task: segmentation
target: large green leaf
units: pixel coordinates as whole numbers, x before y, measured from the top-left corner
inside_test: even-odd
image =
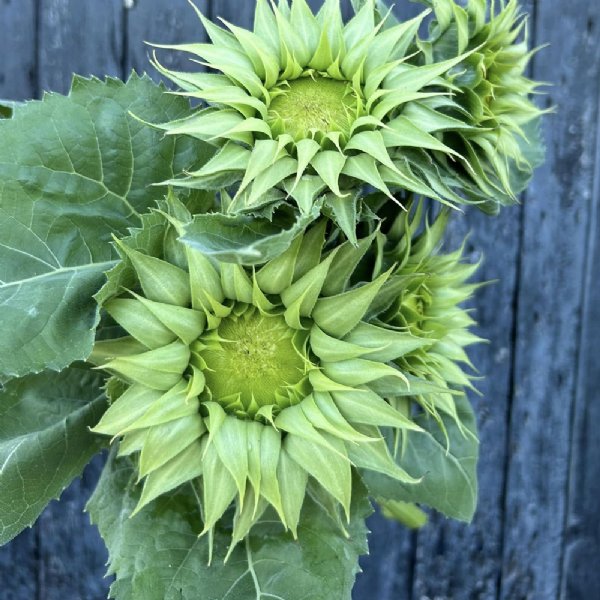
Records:
[[[0,544],[7,543],[21,531],[32,524],[51,500],[57,498],[76,476],[80,475],[87,462],[101,449],[105,440],[89,432],[89,428],[97,423],[105,409],[106,401],[100,388],[101,376],[86,369],[72,367],[60,373],[43,373],[8,382],[0,392]]]
[[[410,486],[399,483],[384,475],[365,471],[363,478],[372,496],[379,499],[420,503],[436,509],[448,517],[467,522],[472,520],[477,504],[477,478],[478,442],[474,414],[466,397],[456,398],[458,416],[464,427],[462,433],[453,418],[442,416],[448,434],[449,446],[438,424],[433,418],[423,415],[415,419],[425,432],[409,432],[406,446],[398,459],[400,465],[413,477],[424,477],[420,483]]]
[[[285,251],[294,239],[312,222],[319,216],[320,205],[315,204],[309,213],[283,219],[269,219],[240,214],[234,215],[226,215],[218,213],[196,215],[191,223],[186,228],[186,234],[180,239],[186,244],[221,261],[249,265],[260,264],[272,259]]]
[[[172,600],[191,599],[214,600],[261,600],[269,598],[284,600],[350,600],[355,576],[358,571],[358,557],[367,551],[365,517],[371,512],[363,486],[356,491],[347,538],[319,506],[307,499],[298,533],[298,542],[283,532],[280,524],[267,513],[245,542],[238,546],[227,563],[222,563],[232,532],[224,529],[215,531],[214,556],[212,565],[208,567],[208,539],[197,535],[202,529],[197,499],[192,487],[188,485],[169,497],[159,499],[133,518],[128,518],[138,502],[139,489],[135,487],[135,475],[128,461],[110,458],[98,487],[88,506],[93,522],[97,524],[110,552],[110,572],[117,575],[110,594],[119,600]]]
[[[92,298],[104,280],[103,272],[110,268],[117,257],[110,243],[112,233],[124,234],[129,226],[139,225],[138,213],[143,212],[166,192],[152,184],[171,178],[182,169],[201,164],[207,157],[207,146],[190,138],[165,138],[161,133],[130,116],[129,111],[148,121],[162,122],[187,115],[190,110],[187,100],[167,94],[147,78],[133,75],[127,84],[113,79],[104,81],[75,78],[69,97],[48,94],[42,100],[16,107],[12,119],[0,120],[0,324],[0,374],[18,376],[48,368],[58,370],[89,354],[93,342],[97,308]]]

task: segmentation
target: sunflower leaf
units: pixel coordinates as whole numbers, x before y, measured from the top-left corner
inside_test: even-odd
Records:
[[[132,112],[147,121],[162,122],[187,116],[190,111],[187,100],[164,94],[164,88],[134,74],[127,84],[119,81],[75,78],[69,97],[49,93],[42,101],[29,102],[17,108],[11,119],[0,120],[0,212],[0,330],[0,374],[19,376],[49,368],[57,370],[88,356],[92,348],[98,308],[92,297],[105,281],[104,272],[113,267],[119,256],[109,242],[112,232],[123,236],[129,228],[140,224],[140,215],[164,195],[164,189],[151,186],[183,169],[199,163],[208,156],[206,146],[189,138],[163,138],[162,133],[131,117]]]
[[[0,544],[5,544],[34,522],[49,502],[57,498],[76,476],[80,475],[86,464],[104,445],[101,437],[90,433],[89,428],[97,422],[107,404],[101,388],[101,376],[87,370],[71,368],[62,372],[33,375],[7,383],[0,391]]]
[[[472,520],[477,505],[477,480],[476,471],[478,456],[478,444],[475,417],[466,396],[460,396],[455,399],[457,407],[457,414],[463,426],[463,433],[451,416],[441,415],[449,440],[448,445],[437,421],[431,417],[423,415],[416,418],[415,422],[423,428],[424,432],[408,432],[404,448],[398,450],[397,463],[414,478],[423,478],[418,484],[405,485],[395,481],[388,477],[368,471],[363,471],[363,478],[371,494],[375,497],[390,500],[413,502],[432,507],[448,517],[467,522]]]

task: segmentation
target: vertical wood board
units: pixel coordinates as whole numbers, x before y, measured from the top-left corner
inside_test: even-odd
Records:
[[[588,21],[598,13],[598,4],[580,0],[569,2],[568,10],[554,2],[538,1],[535,38],[551,45],[534,58],[535,79],[553,82],[545,102],[559,106],[559,114],[546,119],[545,128],[548,150],[547,163],[536,173],[524,210],[524,229],[518,304],[514,394],[511,425],[505,523],[503,573],[500,598],[510,600],[517,598],[545,599],[558,597],[560,588],[561,556],[564,539],[565,502],[569,466],[568,453],[579,350],[579,333],[584,281],[584,264],[587,247],[587,232],[592,200],[591,196],[598,117],[597,85],[600,72],[600,49],[594,36],[588,34]]]
[[[51,91],[66,93],[69,89],[73,73],[85,76],[95,75],[101,78],[105,76],[122,77],[123,55],[123,20],[124,8],[122,0],[104,0],[100,2],[93,2],[86,0],[39,0],[38,85],[42,91]]]
[[[36,0],[3,0],[0,9],[0,99],[22,100],[32,98],[37,94],[36,83],[36,47],[35,40],[37,23],[36,14]]]
[[[171,2],[160,0],[143,0],[136,3],[126,12],[127,40],[125,65],[127,74],[133,69],[139,73],[147,72],[155,79],[159,79],[159,74],[150,64],[149,60],[154,49],[149,44],[164,44],[201,43],[206,41],[206,34],[199,19],[190,4],[184,0],[175,0]],[[156,49],[158,59],[163,66],[175,70],[198,70],[200,66],[191,62],[188,54]],[[210,12],[208,0],[195,1],[195,5],[206,15]]]
[[[571,448],[570,475],[562,569],[562,599],[600,598],[600,569],[590,567],[594,561],[597,566],[600,555],[600,437],[597,432],[600,421],[600,362],[599,358],[600,336],[600,134],[598,128],[595,134],[597,138],[593,194],[593,209],[590,218],[590,233],[586,266],[585,296],[582,326],[579,366]],[[597,23],[593,22],[589,33],[597,31]],[[600,92],[598,98],[598,114],[600,114]]]

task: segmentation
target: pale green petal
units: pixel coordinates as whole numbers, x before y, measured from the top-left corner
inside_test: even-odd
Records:
[[[214,183],[218,189],[227,181],[231,182],[239,178],[241,173],[246,169],[250,158],[251,152],[247,149],[233,142],[227,142],[221,150],[207,163],[200,170],[190,173],[190,178],[204,185]],[[233,180],[229,180],[233,175]],[[177,183],[176,179],[173,183]]]
[[[327,225],[326,220],[322,220],[313,227],[308,230],[304,235],[302,240],[302,244],[298,253],[294,270],[294,281],[298,281],[302,277],[309,271],[315,267],[320,263]]]
[[[417,337],[409,333],[385,328],[366,323],[360,323],[344,338],[347,343],[359,346],[367,349],[363,356],[372,360],[384,362],[390,361],[421,348],[431,345],[430,340]]]
[[[131,337],[125,337],[116,339],[96,341],[91,356],[86,360],[97,367],[107,363],[111,359],[121,356],[125,356],[133,354],[139,354],[145,352],[148,348],[140,342]]]
[[[369,283],[334,296],[319,298],[312,314],[313,321],[327,333],[336,337],[342,337],[351,331],[362,320],[379,291],[391,273],[387,271],[375,280]]]
[[[321,365],[325,375],[335,381],[350,387],[357,387],[369,384],[382,379],[388,380],[400,390],[408,391],[410,386],[406,376],[397,369],[391,366],[379,362],[357,358],[349,360],[332,363],[324,363]]]
[[[262,290],[268,294],[280,294],[292,284],[294,273],[294,268],[301,245],[303,240],[303,236],[297,236],[287,250],[281,255],[270,261],[259,270],[256,275],[257,282]]]
[[[241,265],[230,263],[223,263],[221,266],[221,280],[222,288],[227,298],[248,304],[252,304],[253,292],[253,286],[250,278]]]
[[[349,423],[371,425],[377,427],[391,427],[399,429],[420,430],[420,427],[413,422],[407,417],[393,408],[390,404],[375,393],[367,390],[354,390],[349,392],[333,392],[332,397],[337,407]]]
[[[290,13],[290,23],[293,30],[299,34],[300,38],[304,41],[311,56],[315,54],[320,37],[320,27],[314,15],[305,0],[293,0]]]
[[[283,505],[280,491],[279,474],[285,467],[277,467],[280,463],[281,445],[281,435],[271,427],[265,426],[261,429],[260,450],[261,476],[261,494],[277,511],[284,524],[289,527]],[[290,511],[289,498],[286,499],[287,505],[287,514],[295,511]],[[306,474],[301,474],[301,477],[304,481],[304,488],[306,484]]]
[[[245,496],[246,482],[248,475],[248,448],[246,424],[245,422],[235,417],[227,416],[214,438],[213,444],[222,463],[235,481],[241,504]]]
[[[192,481],[200,476],[203,471],[202,449],[199,443],[194,443],[187,448],[157,471],[151,474],[146,478],[143,490],[138,504],[132,516],[133,516],[153,500],[189,481]]]
[[[252,62],[256,73],[264,82],[266,87],[270,88],[277,82],[280,69],[280,64],[277,56],[273,54],[271,48],[258,36],[252,32],[231,24],[224,20],[225,25],[229,28]]]
[[[297,531],[300,515],[306,492],[306,487],[308,479],[308,473],[295,461],[291,458],[285,448],[281,448],[277,473],[281,496],[282,511],[285,516],[285,522],[295,538],[297,538]]]
[[[336,251],[335,249],[328,257],[282,292],[281,299],[286,309],[286,320],[296,313],[303,317],[309,317],[311,314],[319,298],[320,293]]]
[[[367,77],[376,69],[387,63],[404,57],[408,48],[414,41],[416,35],[423,20],[431,11],[427,10],[412,19],[403,22],[391,28],[381,32],[372,42],[369,47],[367,59],[365,63],[365,73]]]
[[[131,261],[146,297],[154,301],[181,306],[189,305],[191,299],[190,294],[188,277],[185,271],[169,263],[154,257],[146,255],[128,246],[123,242],[116,240],[119,250]]]
[[[141,384],[136,384],[131,386],[114,402],[110,406],[103,416],[99,423],[91,430],[97,433],[112,436],[117,436],[145,413],[152,405],[157,400],[162,396],[162,392],[151,389]]]
[[[339,196],[343,196],[348,194],[342,194],[339,187],[339,177],[346,163],[346,157],[337,151],[321,151],[311,160],[311,164],[317,173],[334,193]]]
[[[349,157],[346,162],[343,171],[344,174],[363,181],[386,194],[389,198],[394,198],[388,187],[385,183],[380,174],[375,159],[367,154],[360,154],[358,155]]]
[[[291,459],[304,469],[324,487],[342,505],[347,516],[349,518],[351,494],[351,467],[350,462],[346,457],[346,451],[344,443],[327,434],[322,434],[328,438],[328,446],[319,445],[315,446],[308,441],[295,435],[288,435],[284,442],[284,449]],[[366,444],[359,444],[361,447]],[[328,447],[332,446],[335,450]]]
[[[195,442],[205,433],[206,429],[202,420],[199,415],[195,420],[187,417],[149,428],[140,457],[138,470],[140,479],[162,467]]]
[[[174,334],[186,344],[190,344],[199,337],[204,330],[206,323],[206,318],[203,312],[183,307],[154,302],[140,296],[136,295],[137,301],[165,327]]]
[[[360,444],[353,446],[349,446],[348,451],[349,456],[353,464],[358,467],[378,472],[393,478],[404,483],[411,484],[418,483],[420,480],[409,475],[405,470],[398,466],[389,452],[387,444],[382,440],[376,443],[366,444]]]
[[[209,443],[203,458],[203,496],[204,518],[204,533],[208,532],[222,516],[235,498],[237,490],[236,483],[228,470],[221,461],[214,445]]]
[[[185,418],[196,417],[200,420],[198,402],[188,401],[185,381],[181,380],[179,384],[158,398],[144,414],[130,425],[125,431],[130,431],[149,428],[158,426]]]
[[[353,428],[339,411],[330,395],[326,393],[316,393],[302,400],[301,406],[304,413],[314,427],[342,440],[352,443],[369,443],[371,439]]]
[[[356,228],[358,220],[358,205],[362,197],[362,191],[355,191],[350,197],[341,197],[334,194],[327,194],[323,205],[330,208],[333,214],[333,219],[351,243],[356,245],[358,242],[356,235]]]
[[[169,345],[140,354],[129,356],[123,356],[115,358],[102,367],[112,372],[130,383],[139,383],[153,389],[166,391],[178,383],[189,361],[190,351],[188,347],[179,340]]]
[[[345,150],[356,150],[362,152],[371,156],[379,162],[391,169],[396,168],[388,153],[382,133],[378,131],[363,131],[352,136],[347,145]]]
[[[115,298],[104,305],[105,310],[109,313],[114,320],[122,326],[125,330],[149,349],[156,349],[169,344],[174,341],[177,337],[174,332],[169,329],[150,311],[138,300]]]
[[[316,324],[312,326],[310,339],[311,349],[317,357],[326,362],[332,362],[360,357],[369,352],[369,350],[355,344],[350,343],[328,335],[320,329]]]
[[[261,39],[268,44],[272,52],[278,55],[280,51],[280,44],[279,33],[276,20],[274,15],[268,4],[267,0],[256,0],[256,6],[254,18],[254,33]]]

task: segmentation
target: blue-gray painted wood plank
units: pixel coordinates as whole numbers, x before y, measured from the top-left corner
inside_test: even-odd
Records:
[[[107,76],[122,77],[124,27],[123,26],[124,0],[104,0],[100,3],[87,0],[39,0],[39,18],[38,63],[39,85],[42,90],[50,90],[63,93],[68,91],[73,73],[85,76],[95,75],[102,78]]]
[[[217,22],[220,17],[238,26],[247,28],[251,28],[253,22],[255,2],[240,2],[237,0],[211,0],[211,7],[210,11],[211,19]]]
[[[38,592],[38,581],[39,561],[37,551],[37,528],[26,530],[6,546],[0,548],[0,600],[24,600],[30,598],[37,598]]]
[[[361,558],[361,568],[363,572],[358,575],[352,597],[356,600],[409,600],[412,594],[415,547],[415,534],[399,524],[388,521],[379,514],[375,514],[368,520],[369,532],[369,554]]]
[[[110,580],[105,578],[108,554],[96,528],[90,524],[89,516],[84,512],[85,505],[97,483],[103,462],[103,457],[98,456],[88,465],[81,479],[77,479],[62,495],[59,502],[53,502],[42,515],[37,524],[39,533],[38,540],[39,565],[38,580],[39,600],[63,600],[67,599],[96,600],[107,599]]]
[[[600,363],[598,356],[600,345],[600,144],[600,128],[596,133],[595,184],[593,190],[593,206],[590,218],[590,232],[587,256],[584,309],[581,336],[578,385],[573,423],[572,450],[570,465],[570,481],[566,523],[562,586],[562,597],[566,599],[600,598],[600,568],[590,569],[590,560],[596,560],[596,566],[600,555],[600,437],[597,432],[600,421]],[[596,32],[600,21],[600,16],[589,23],[589,34]],[[597,110],[600,115],[600,96]]]
[[[126,71],[148,72],[153,78],[157,79],[159,74],[148,62],[153,49],[145,43],[172,44],[192,42],[198,43],[206,40],[204,29],[192,8],[185,0],[178,0],[174,2],[164,2],[164,0],[142,0],[133,5],[127,12],[127,24]],[[190,62],[188,56],[183,53],[157,50],[160,63],[170,69],[196,69],[200,67]],[[209,12],[209,3],[205,0],[200,1],[196,0],[195,4],[206,16]]]
[[[4,0],[0,6],[0,58],[0,98],[19,100],[32,97],[36,91],[36,46],[35,42],[36,26],[36,5],[35,0]]]
[[[525,598],[539,600],[559,597],[569,463],[569,448],[579,355],[580,329],[589,221],[591,210],[598,111],[598,82],[600,74],[600,47],[588,28],[589,22],[598,16],[599,5],[585,0],[573,0],[565,11],[556,3],[544,1],[537,2],[536,21],[536,38],[551,45],[535,57],[534,74],[537,79],[554,82],[545,101],[559,106],[559,115],[546,119],[547,161],[535,176],[524,211],[523,243],[517,313],[515,391],[512,406],[509,448],[508,483],[505,511],[504,559],[500,599]]]

